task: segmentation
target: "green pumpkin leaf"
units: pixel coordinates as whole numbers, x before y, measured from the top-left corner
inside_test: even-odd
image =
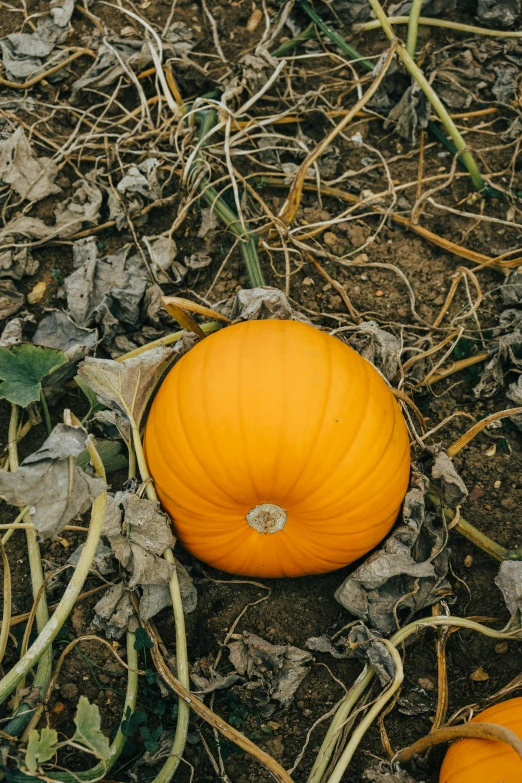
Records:
[[[25,408],[31,403],[39,400],[42,387],[42,380],[54,370],[68,361],[66,355],[60,350],[34,345],[30,343],[21,343],[10,348],[0,347],[0,381],[0,397]]]
[[[77,375],[74,380],[86,397],[89,403],[89,410],[82,422],[87,422],[97,413],[106,409],[105,405],[99,401],[96,393]]]
[[[36,772],[38,765],[53,758],[57,751],[58,737],[56,730],[45,727],[40,732],[36,730],[30,730],[29,737],[25,757],[25,765],[30,772]]]
[[[99,710],[97,706],[89,703],[88,699],[84,696],[80,696],[74,722],[76,726],[76,731],[72,739],[73,742],[77,742],[91,751],[101,760],[106,760],[109,753],[109,739],[101,732],[101,720]]]
[[[107,474],[124,469],[128,467],[128,459],[122,451],[122,444],[118,441],[104,440],[94,439],[94,444]],[[88,450],[86,449],[75,458],[76,465],[85,471],[90,463],[90,456]]]

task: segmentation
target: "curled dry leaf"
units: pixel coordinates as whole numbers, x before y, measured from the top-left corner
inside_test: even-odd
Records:
[[[59,235],[66,238],[79,230],[80,226],[86,223],[90,225],[96,225],[100,216],[99,212],[103,197],[101,190],[96,184],[88,179],[82,179],[73,183],[73,194],[64,204],[59,204],[55,211],[55,228],[59,230]]]
[[[157,283],[166,285],[177,284],[183,279],[187,272],[184,266],[174,260],[177,254],[177,246],[174,240],[168,237],[160,237],[151,241],[146,237],[142,237],[143,242],[147,248],[150,259],[150,264],[151,270]]]
[[[96,346],[97,340],[97,331],[77,326],[65,312],[58,310],[50,310],[42,318],[32,339],[33,344],[56,349],[64,352],[69,360],[77,361]]]
[[[54,183],[58,170],[56,163],[50,159],[45,157],[39,158],[35,156],[22,127],[18,127],[6,141],[0,141],[0,180],[11,187],[17,195],[30,201],[37,201],[45,198],[50,195],[61,192],[61,188]]]
[[[4,236],[3,241],[6,246],[0,252],[0,278],[8,277],[19,281],[24,275],[31,276],[38,272],[39,264],[33,257],[28,247],[21,246],[13,247],[16,244],[14,236]]]
[[[457,472],[450,458],[443,450],[436,454],[434,463],[432,469],[432,479],[441,481],[443,498],[448,505],[455,506],[459,505],[465,500],[468,495],[468,491],[462,479]]]
[[[373,321],[358,324],[356,334],[347,342],[350,346],[381,371],[384,376],[389,380],[395,376],[399,368],[399,359],[401,348],[401,341],[392,334],[382,329]]]
[[[233,321],[238,321],[272,319],[289,320],[297,319],[284,293],[278,289],[267,287],[260,287],[251,289],[242,289],[233,297],[214,308]]]
[[[25,301],[24,295],[18,292],[14,284],[11,280],[0,280],[0,321],[7,319],[19,312],[23,308]]]
[[[55,369],[41,381],[47,400],[53,404],[64,393],[66,382],[76,375],[77,362],[97,345],[97,331],[76,326],[64,311],[51,310],[42,318],[32,339],[33,344],[63,352],[67,358],[67,362]]]
[[[408,87],[399,101],[390,111],[387,119],[383,126],[386,128],[392,124],[396,124],[397,131],[401,137],[408,140],[413,147],[417,145],[419,132],[427,127],[429,118],[430,105],[418,84],[414,81],[412,86]]]
[[[129,256],[130,250],[128,246],[111,255],[101,258],[97,258],[97,248],[94,237],[74,244],[75,271],[65,279],[64,286],[69,313],[76,323],[82,326],[100,325],[104,344],[110,346],[115,336],[124,332],[126,327],[137,328],[140,324],[140,307],[149,281],[147,271],[141,259],[136,256]]]
[[[79,375],[83,382],[93,390],[103,404],[110,408],[121,412],[139,425],[145,410],[158,382],[172,359],[177,356],[177,351],[162,346],[121,362],[110,360],[87,358],[79,367]]]
[[[392,656],[384,643],[379,640],[378,636],[365,626],[361,624],[356,626],[351,629],[348,637],[348,643],[357,658],[369,663],[377,675],[383,688],[395,677],[395,665]]]
[[[9,347],[21,343],[23,340],[23,331],[26,321],[26,319],[19,317],[13,318],[7,322],[0,336],[0,346]]]
[[[342,659],[351,657],[350,651],[347,650],[346,645],[346,639],[340,637],[334,644],[328,636],[324,635],[317,637],[311,637],[306,641],[305,646],[312,651],[331,654],[335,659]]]
[[[68,25],[74,9],[74,0],[51,0],[50,16],[40,16],[37,21],[36,29],[31,33],[24,32],[16,34],[11,34],[0,40],[0,46],[2,53],[4,66],[7,72],[8,78],[24,81],[42,67],[44,61],[57,45],[65,39],[68,33]]]
[[[137,193],[150,200],[159,199],[161,196],[161,188],[158,181],[157,172],[159,161],[155,158],[148,158],[140,164],[130,166],[126,174],[118,184],[117,191],[123,195]]]
[[[167,548],[172,548],[175,542],[171,529],[169,518],[160,509],[159,503],[140,498],[135,494],[128,492],[117,492],[114,497],[108,496],[107,508],[102,532],[108,539],[115,556],[129,574],[128,586],[167,584],[172,575],[173,566],[161,557]]]
[[[134,611],[129,592],[123,584],[112,585],[94,607],[95,615],[93,622],[94,626],[104,631],[109,638],[118,639],[122,637],[128,630],[134,632],[139,625],[139,622]]]
[[[103,576],[107,576],[115,571],[115,562],[113,553],[111,548],[106,546],[103,542],[99,541],[92,563],[92,568]],[[69,563],[73,565],[77,565],[84,547],[84,544],[80,544],[70,556],[67,561]]]
[[[99,495],[108,488],[102,479],[91,477],[79,468],[70,457],[77,457],[85,448],[88,436],[82,428],[62,424],[58,424],[39,450],[25,459],[16,473],[0,472],[0,495],[9,503],[19,506],[29,506],[31,519],[42,539],[58,535],[68,523],[80,514],[85,513]]]
[[[268,696],[286,706],[290,703],[297,689],[309,670],[307,664],[313,659],[311,654],[291,645],[274,645],[254,634],[244,632],[240,640],[229,643],[229,655],[230,661],[239,674],[257,682],[262,685]]]
[[[382,547],[367,558],[365,562],[349,575],[335,593],[335,598],[353,615],[362,620],[372,628],[384,634],[397,630],[397,618],[407,621],[417,612],[451,594],[451,588],[446,576],[448,569],[448,554],[444,547],[445,541],[444,529],[434,526],[435,516],[425,512],[424,494],[428,487],[427,479],[413,470],[412,487],[407,494],[403,506],[403,524],[394,530]]]
[[[149,620],[157,614],[163,609],[172,605],[170,590],[167,584],[155,584],[145,585],[142,585],[142,596],[140,600],[139,609],[141,619],[145,621]],[[184,613],[188,614],[192,612],[196,609],[198,597],[192,578],[184,566],[176,560],[176,568]]]
[[[519,624],[522,618],[522,561],[507,561],[503,562],[495,579],[495,583],[502,593],[513,624]]]
[[[242,679],[240,675],[232,673],[224,676],[211,669],[204,671],[199,661],[194,666],[191,672],[191,679],[196,687],[195,693],[199,696],[213,692],[216,690],[223,690],[232,686]]]
[[[516,22],[521,10],[521,4],[520,0],[478,0],[477,11],[477,18],[479,22],[492,27],[509,28],[513,27]]]

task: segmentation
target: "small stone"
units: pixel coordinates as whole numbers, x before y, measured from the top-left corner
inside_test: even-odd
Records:
[[[312,278],[308,277],[307,277],[303,280],[303,284],[308,286],[314,284],[314,280]]]
[[[489,680],[489,676],[482,667],[478,667],[470,676],[470,679],[475,682],[484,682]]]
[[[422,677],[418,679],[418,685],[426,691],[430,692],[434,690],[435,686],[431,679]]]
[[[27,295],[27,302],[32,305],[37,303],[41,301],[44,296],[46,291],[47,285],[44,281],[39,281]]]
[[[329,283],[327,283],[323,286],[322,290],[325,292],[331,289],[332,287],[333,286]]]
[[[484,492],[480,486],[479,485],[475,485],[471,491],[469,496],[471,500],[477,500],[483,497],[484,496]]]
[[[380,297],[384,296],[384,292],[380,289],[375,292],[376,297]]]
[[[358,264],[361,263],[365,263],[367,262],[369,258],[367,254],[366,253],[362,253],[354,257],[353,262]]]
[[[496,653],[502,655],[507,653],[508,651],[508,642],[504,642],[498,643],[494,648]]]
[[[464,564],[466,568],[470,568],[472,566],[473,562],[473,556],[471,555],[467,555],[464,559]]]
[[[495,442],[493,445],[488,448],[485,452],[485,456],[492,457],[496,455],[496,453],[497,447]]]
[[[249,18],[246,27],[247,32],[252,33],[256,30],[263,17],[263,12],[259,9],[256,8],[252,13]]]
[[[499,489],[501,485],[501,481],[500,480],[496,480],[494,483],[494,487],[495,489]]]
[[[368,281],[368,276],[365,274],[361,274],[360,276],[360,280],[364,282]]]
[[[332,246],[336,245],[339,241],[338,237],[332,232],[326,232],[324,235],[324,241],[327,245]]]
[[[438,296],[433,300],[433,304],[437,306],[440,306],[444,304],[445,298],[442,294]]]
[[[507,498],[503,498],[500,502],[500,505],[505,509],[509,510],[513,510],[516,508],[517,504],[514,498],[510,497],[505,497]]]
[[[71,700],[76,698],[78,694],[78,687],[73,683],[66,683],[61,686],[60,691],[62,695],[66,699]]]

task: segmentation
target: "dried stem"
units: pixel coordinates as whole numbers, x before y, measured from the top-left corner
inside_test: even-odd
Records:
[[[511,730],[503,726],[496,724],[476,722],[441,728],[420,739],[407,748],[399,752],[395,757],[395,761],[403,765],[411,760],[413,756],[424,752],[439,744],[450,742],[458,739],[471,738],[497,742],[503,742],[511,746],[522,759],[522,740]]]

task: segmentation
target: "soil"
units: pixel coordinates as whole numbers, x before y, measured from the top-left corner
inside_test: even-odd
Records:
[[[372,321],[421,347],[426,325],[436,319],[458,267],[469,263],[388,221],[376,234],[380,219],[369,209],[354,220],[334,225],[314,241],[337,256],[357,250],[359,257],[352,267],[322,259],[326,271],[344,288],[363,319]],[[332,635],[353,619],[333,598],[335,590],[358,563],[320,577],[266,580],[264,589],[203,565],[177,546],[177,557],[190,568],[198,591],[198,607],[186,617],[189,661],[213,662],[230,627],[248,603],[266,599],[248,608],[235,630],[252,632],[270,641],[303,647],[310,636]],[[288,710],[277,709],[268,721],[254,705],[245,706],[237,689],[216,692],[213,708],[289,769],[303,746],[309,728],[339,700],[361,671],[361,663],[318,653]],[[505,421],[501,429],[484,430],[453,460],[471,493],[461,512],[468,520],[508,549],[522,545],[522,522],[520,518],[522,442],[520,433]],[[87,639],[66,658],[46,713],[47,723],[68,734],[79,694],[83,694],[100,707],[103,730],[111,737],[120,724],[126,679],[124,669],[103,645]],[[449,701],[448,716],[470,704],[480,705],[522,671],[522,651],[515,641],[505,644],[461,630],[450,637],[447,646]],[[418,144],[413,148],[378,118],[355,118],[338,144],[340,157],[335,176],[364,166],[369,170],[339,185],[347,190],[382,192],[388,185],[379,156],[388,160],[394,184],[418,181]],[[232,245],[231,236],[220,227],[207,238],[198,238],[201,216],[196,206],[175,236],[180,259],[195,252],[209,253],[213,259],[209,267],[190,273],[175,291],[179,296],[215,303],[250,285],[237,248],[218,276],[218,271]],[[450,446],[475,420],[512,405],[502,390],[492,400],[477,399],[472,391],[483,368],[480,364],[413,394],[430,429],[457,411],[470,415],[452,418],[429,442]],[[450,534],[452,615],[508,619],[501,594],[494,584],[498,563],[452,530]],[[498,115],[459,120],[485,172],[507,172],[493,180],[515,189],[522,186],[517,147],[499,141],[514,116],[516,105],[502,106],[488,93],[484,100],[473,100],[468,111],[498,106]],[[421,223],[435,234],[489,256],[497,256],[520,243],[519,229],[465,218],[425,205]],[[350,324],[343,300],[311,262],[292,266],[289,295],[293,305],[317,324],[332,329]],[[182,68],[177,75],[180,91],[187,99],[211,91],[225,70],[216,56],[208,21],[200,4],[179,0],[175,18],[190,25],[198,37],[196,48],[205,69]],[[72,241],[33,248],[40,266],[37,274],[16,284],[25,295],[42,279],[48,284],[44,300],[25,309],[38,321],[48,308],[65,306],[59,295],[61,282],[72,270]],[[208,2],[216,21],[225,56],[232,64],[260,40],[263,24],[253,35],[244,29],[253,9],[249,2]],[[436,632],[426,629],[405,650],[405,690],[431,682],[435,706],[437,682]],[[215,781],[222,779],[212,766],[200,733],[215,756],[215,737],[199,719],[191,718],[190,741],[177,780]],[[6,547],[12,570],[13,615],[31,611],[32,599],[27,556],[22,533],[16,533]],[[407,716],[394,709],[383,720],[392,750],[398,751],[429,731],[434,712]],[[138,701],[150,727],[175,727],[175,699],[161,695],[157,685],[142,676]],[[483,299],[478,314],[482,333],[494,327],[503,308],[498,291],[504,276],[493,268],[478,271]],[[258,764],[227,742],[220,745],[228,779],[234,783],[263,783],[271,778]],[[465,36],[454,31],[422,27],[417,48],[427,62],[442,50],[449,56],[465,48]],[[80,58],[69,65],[61,82],[38,85],[28,93],[46,104],[66,104],[72,82],[90,65],[90,58]],[[292,66],[294,90],[310,92],[309,107],[320,93],[331,64],[328,59],[315,63],[297,60]],[[373,758],[387,758],[378,724],[374,724],[363,740],[343,781],[357,783]],[[55,645],[55,658],[72,639],[93,633],[91,622],[98,594],[78,603]],[[301,225],[335,217],[349,205],[305,191],[297,220]],[[63,563],[84,539],[82,532],[63,532],[58,539],[42,544],[42,555],[49,568]],[[62,145],[76,123],[73,114],[47,111],[37,127],[46,139]],[[468,176],[460,174],[434,200],[476,212]],[[180,201],[176,200],[149,213],[146,224],[137,224],[138,235],[156,235],[169,229]],[[423,171],[450,175],[452,157],[427,135]],[[133,735],[111,775],[111,780],[129,781],[128,770],[144,750],[141,738]],[[350,106],[354,100],[352,74],[345,68],[327,97],[331,106]],[[47,218],[78,176],[68,163],[59,174],[63,193],[32,208],[31,215]],[[327,720],[316,727],[293,779],[305,781],[326,729]],[[96,39],[91,21],[76,11],[67,45],[83,46]],[[284,258],[260,255],[268,286],[285,288]],[[130,233],[112,228],[96,233],[100,249],[109,254],[134,239]],[[351,43],[367,56],[380,55],[386,47],[381,33],[374,31],[353,37]],[[160,28],[170,14],[170,2],[139,3],[139,14]],[[304,133],[318,142],[332,125],[319,110],[300,124]],[[95,2],[95,13],[116,33],[132,22],[113,8]],[[86,410],[79,392],[72,391],[50,410],[53,423],[60,421],[65,406],[80,415]],[[176,648],[171,610],[164,610],[155,621],[168,652]],[[428,783],[436,783],[443,751],[434,751],[415,777]],[[468,318],[464,325],[470,355],[484,350],[478,323]],[[44,425],[36,425],[20,445],[21,460],[45,440]],[[287,187],[262,187],[262,198],[274,213],[282,206]],[[445,323],[470,308],[465,288],[460,284]],[[281,92],[271,92],[262,106],[267,113],[283,110],[290,99]],[[0,36],[21,30],[20,13],[1,14]],[[484,208],[488,216],[505,221],[508,203],[489,198]],[[74,752],[60,760],[68,769],[80,769],[86,758]],[[0,402],[1,442],[7,443],[8,404]],[[128,87],[121,98],[127,110],[137,107],[135,90]],[[47,11],[47,3],[29,1],[26,10],[31,17]],[[474,23],[470,8],[447,14],[447,18]],[[63,575],[48,595],[50,603],[58,599],[67,581]],[[412,313],[407,289],[397,270],[406,277],[415,296],[417,317]],[[18,107],[16,115],[30,126],[35,124],[35,113]],[[0,523],[12,522],[13,508],[1,504]],[[14,645],[9,643],[4,669],[15,663]],[[153,768],[141,767],[139,781],[154,779]],[[120,488],[126,475],[111,474],[112,489]],[[153,669],[148,653],[140,653],[142,669]],[[349,142],[358,131],[369,148]],[[470,677],[479,667],[488,675],[479,682]],[[144,81],[147,96],[155,93],[153,80]],[[282,126],[282,134],[294,135],[297,125]],[[19,646],[25,624],[13,628]],[[101,585],[93,576],[85,584],[87,590]],[[412,207],[416,187],[404,191]],[[5,109],[5,122],[13,124],[13,110]],[[40,155],[47,144],[34,136]],[[224,655],[221,674],[231,669]],[[93,102],[83,95],[78,108]],[[175,194],[174,178],[165,195]],[[2,100],[12,95],[3,87]]]

